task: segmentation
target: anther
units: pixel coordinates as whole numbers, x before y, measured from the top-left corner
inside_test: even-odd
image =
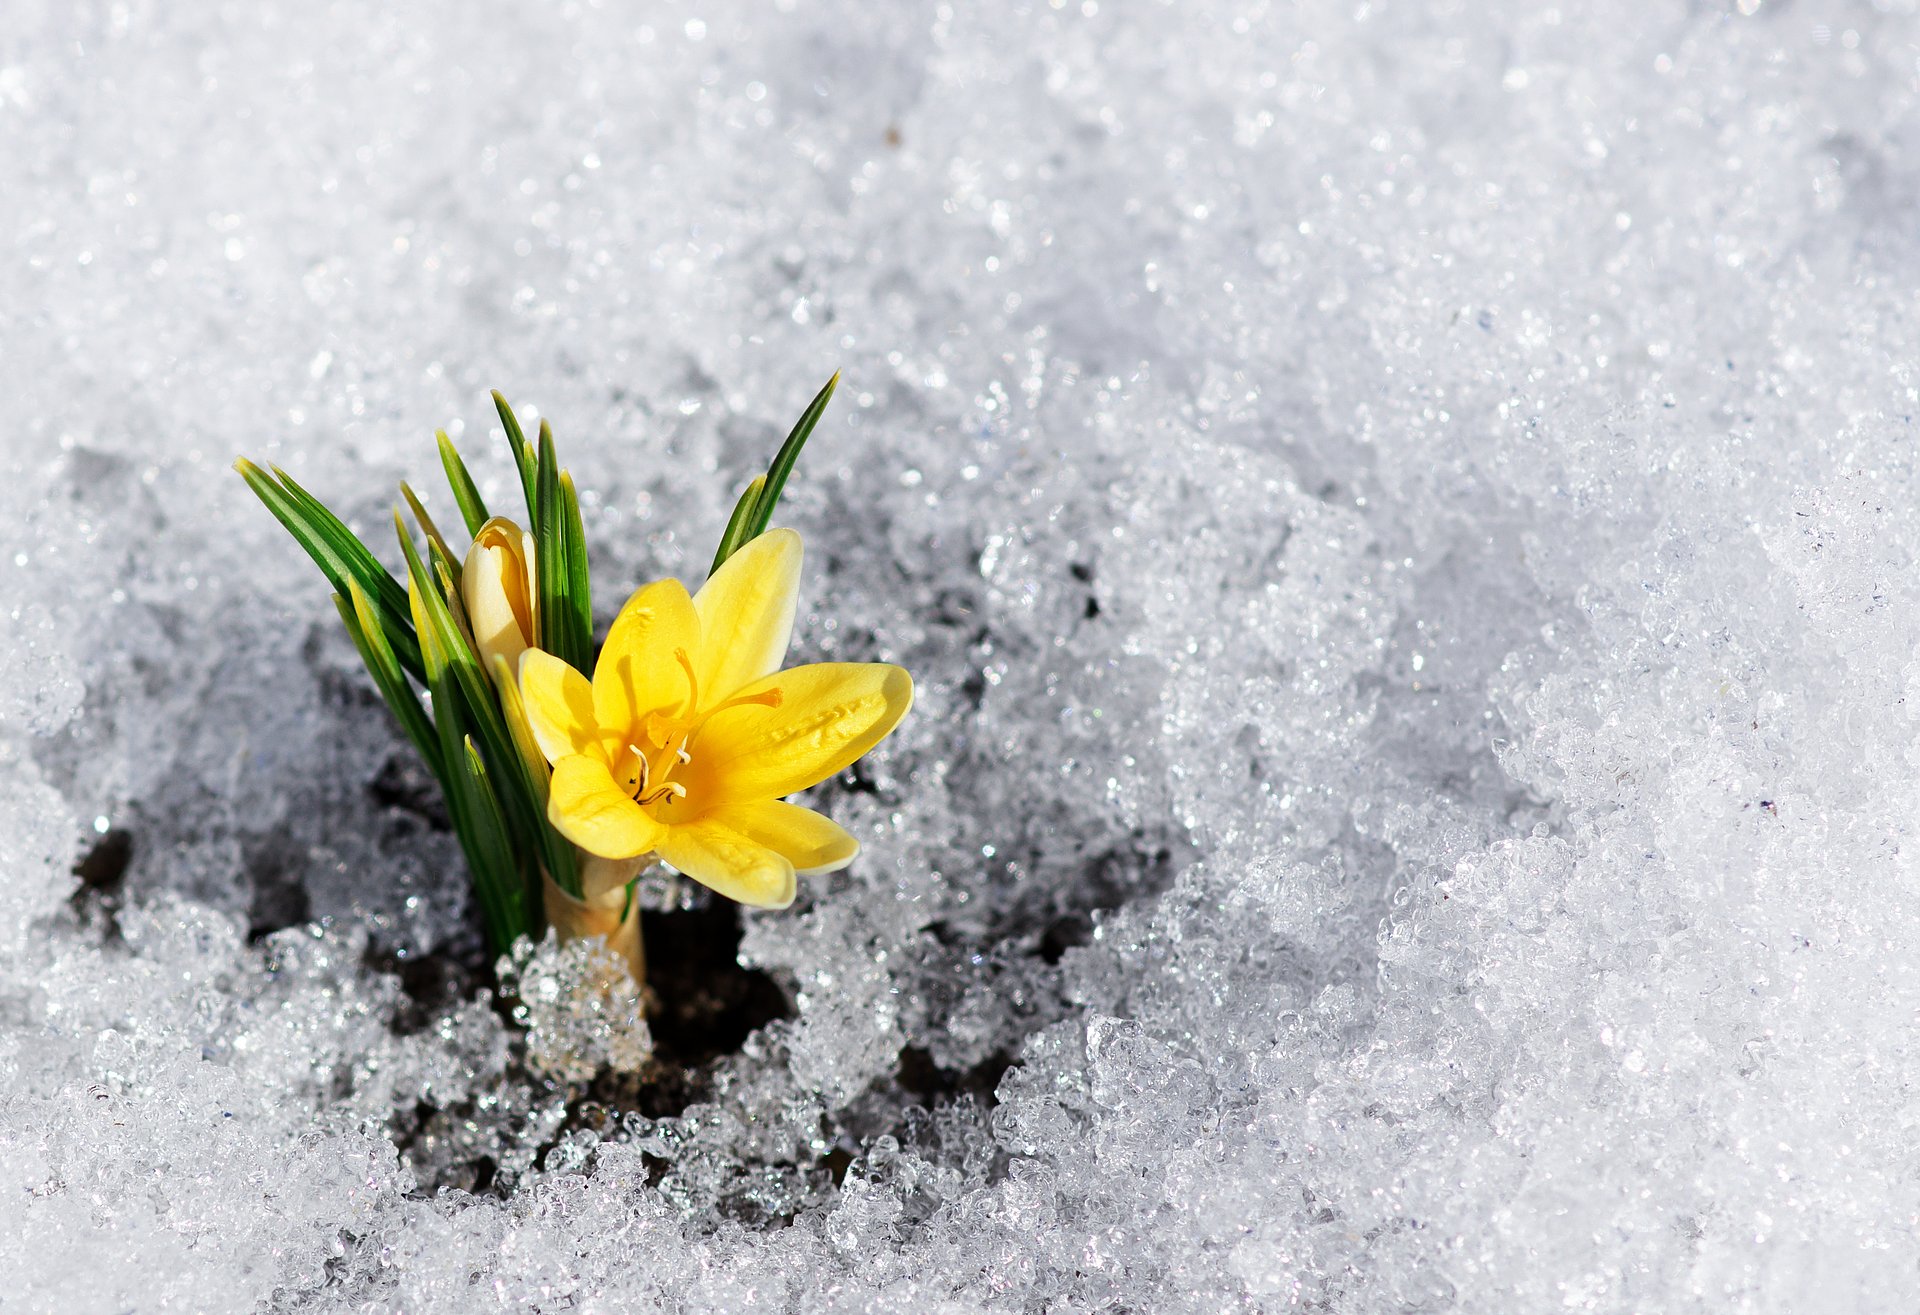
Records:
[[[642,805],[651,805],[666,797],[684,798],[686,794],[685,788],[678,783],[668,782],[650,795],[643,795],[635,801]]]
[[[637,779],[629,789],[630,794],[638,795],[646,790],[650,774],[648,762],[646,756],[637,746],[631,744],[627,746],[629,753],[633,754],[638,763],[639,770]]]

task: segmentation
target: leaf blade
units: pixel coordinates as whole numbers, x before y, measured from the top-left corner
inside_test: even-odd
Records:
[[[533,528],[537,517],[537,462],[516,416],[504,397],[497,389],[491,395],[503,427],[520,476],[529,520],[529,528]]]
[[[357,581],[350,581],[351,600],[335,593],[332,597],[349,634],[381,694],[412,743],[444,790],[445,773],[436,730],[387,642],[369,599]]]
[[[373,602],[383,630],[403,667],[417,679],[424,679],[424,669],[408,610],[405,590],[348,527],[277,467],[272,476],[242,457],[233,466],[260,500],[316,564],[337,593],[348,594],[350,581],[359,581]]]
[[[506,822],[517,849],[528,864],[544,864],[558,883],[574,882],[568,893],[577,892],[577,878],[571,848],[547,823],[540,792],[514,744],[495,692],[449,600],[433,584],[435,575],[422,560],[397,513],[393,519],[409,569],[409,599],[422,634],[423,652],[431,642],[433,657],[446,665],[496,783]],[[455,765],[448,753],[450,774]]]
[[[584,586],[584,565],[577,573],[572,567],[572,523],[578,519],[577,504],[569,507],[571,480],[560,472],[549,423],[542,421],[537,461],[536,572],[538,588],[539,646],[585,674],[591,671],[591,617],[581,609],[591,603],[575,591]]]
[[[838,385],[840,376],[837,371],[815,396],[802,414],[768,468],[764,486],[756,500],[744,541],[749,541],[766,530],[789,477],[801,453]]]
[[[436,431],[436,438],[444,472],[470,537],[476,534],[489,517],[486,505],[454,444],[445,431]]]
[[[561,500],[565,516],[565,535],[567,592],[575,643],[580,657],[583,671],[590,672],[593,660],[591,587],[583,523],[576,490],[569,472],[563,469],[560,473]]]
[[[746,528],[755,504],[765,484],[765,475],[754,477],[737,502],[725,528],[709,571],[709,577],[735,552],[747,542]]]

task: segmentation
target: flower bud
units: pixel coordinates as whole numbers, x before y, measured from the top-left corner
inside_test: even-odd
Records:
[[[493,656],[504,657],[509,671],[516,671],[522,652],[534,645],[537,635],[537,592],[534,539],[508,519],[496,517],[487,521],[476,533],[462,569],[461,593],[483,668],[494,670]]]

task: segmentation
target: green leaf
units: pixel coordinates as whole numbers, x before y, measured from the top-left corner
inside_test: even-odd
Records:
[[[505,952],[519,935],[533,931],[526,907],[528,883],[515,852],[504,810],[489,782],[470,732],[461,693],[439,635],[422,618],[424,658],[431,671],[429,687],[433,700],[440,753],[447,766],[444,793],[453,825],[469,867],[495,952]],[[421,592],[417,580],[411,591],[417,600]]]
[[[526,901],[530,883],[507,811],[489,781],[474,745],[475,706],[467,697],[457,677],[457,655],[446,645],[447,631],[434,619],[430,591],[418,571],[410,575],[410,601],[420,633],[441,757],[445,765],[444,792],[453,825],[467,861],[495,950],[504,951],[521,932],[532,932]]]
[[[590,600],[582,594],[585,581],[584,565],[577,573],[572,566],[571,527],[578,519],[577,504],[570,504],[571,479],[564,479],[557,462],[550,425],[542,421],[537,462],[537,511],[535,516],[536,572],[538,587],[539,646],[586,674],[592,669]]]
[[[461,636],[471,651],[477,652],[460,588],[460,567],[447,555],[441,542],[430,540],[428,544],[428,561],[441,594]]]
[[[537,521],[537,466],[533,449],[526,439],[517,418],[501,393],[496,390],[491,394],[507,437],[508,442],[520,475],[531,529]]]
[[[475,536],[489,517],[487,507],[456,448],[445,431],[437,431],[436,435],[441,461],[456,503],[460,510],[469,536]]]
[[[430,547],[437,559],[443,559],[448,563],[453,584],[452,588],[457,591],[461,570],[460,559],[453,555],[451,548],[441,534],[431,516],[405,480],[399,486],[402,495],[413,515],[416,523],[428,539]]]
[[[589,674],[593,661],[591,587],[583,523],[576,490],[569,472],[563,469],[560,473],[560,493],[565,515],[565,530],[567,592],[584,674]]]
[[[837,371],[809,404],[768,468],[764,486],[756,500],[743,541],[749,541],[767,530],[773,512],[802,450],[824,411],[838,384],[839,376]]]
[[[579,887],[571,846],[546,823],[540,792],[519,755],[493,689],[463,629],[396,512],[395,525],[409,569],[409,597],[425,654],[428,647],[449,672],[490,768],[509,831],[521,856],[530,864],[543,864],[563,888],[576,895]],[[449,759],[449,772],[457,765]],[[436,722],[439,704],[436,694]]]
[[[348,597],[350,582],[358,582],[372,601],[383,631],[402,666],[417,679],[424,679],[424,670],[403,587],[393,578],[351,530],[282,471],[275,468],[273,477],[243,458],[233,466],[261,500],[315,562],[336,592]]]
[[[756,501],[765,485],[765,476],[756,476],[749,484],[736,504],[722,537],[709,571],[710,576],[735,552],[747,542],[746,528]]]
[[[527,913],[529,885],[521,875],[505,826],[502,812],[482,755],[470,734],[463,739],[464,785],[471,802],[474,825],[474,848],[481,853],[481,862],[489,871],[488,890],[493,894],[495,907],[489,920],[499,929],[493,939],[496,953],[506,953],[520,934],[534,935],[535,925]]]
[[[445,786],[445,772],[434,727],[391,649],[369,599],[357,581],[350,581],[351,600],[334,593],[333,600],[351,637],[378,689],[434,776]]]

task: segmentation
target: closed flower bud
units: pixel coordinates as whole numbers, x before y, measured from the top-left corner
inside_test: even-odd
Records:
[[[483,666],[493,671],[495,655],[504,659],[510,671],[517,670],[522,652],[534,645],[537,635],[537,591],[533,537],[506,518],[496,517],[485,522],[474,537],[461,573],[461,594]]]

